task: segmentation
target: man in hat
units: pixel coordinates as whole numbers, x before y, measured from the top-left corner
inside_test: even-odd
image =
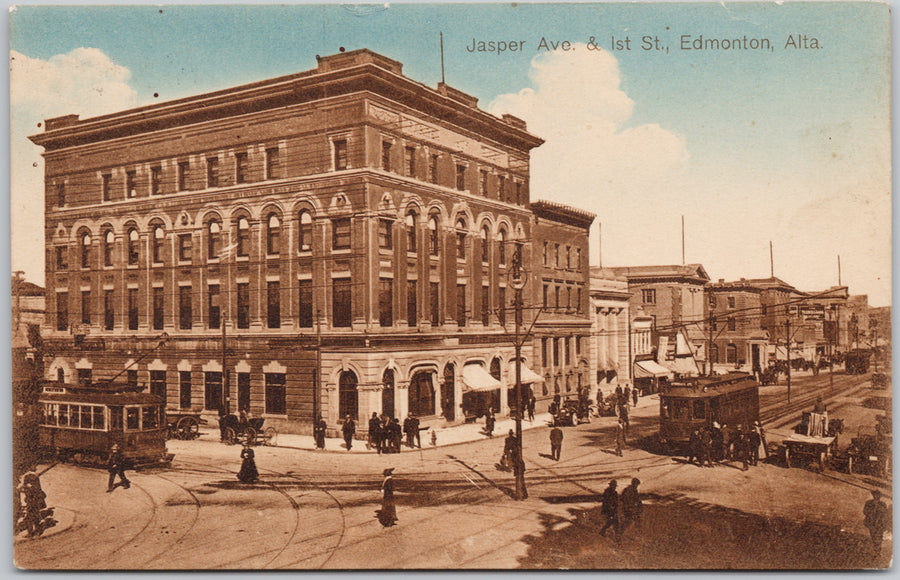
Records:
[[[749,458],[751,465],[755,466],[758,464],[760,455],[759,450],[761,443],[761,436],[755,424],[750,430],[748,434],[749,439],[750,451]]]
[[[633,478],[630,485],[623,490],[620,497],[621,507],[623,520],[622,527],[623,532],[633,523],[639,526],[642,514],[643,506],[637,486],[641,483],[639,479]]]
[[[626,426],[625,420],[621,417],[619,417],[616,428],[615,438],[616,444],[616,456],[622,457],[625,444],[625,440]]]
[[[324,419],[320,414],[314,427],[314,436],[317,449],[325,449],[325,439],[327,424]]]
[[[368,443],[369,448],[373,447],[377,450],[378,454],[382,454],[382,427],[381,422],[376,412],[372,412],[372,416],[369,420]]]
[[[559,461],[561,453],[561,449],[563,438],[563,431],[558,426],[554,426],[551,430],[549,435],[551,447],[551,458],[557,461]]]
[[[601,497],[602,506],[600,511],[606,520],[604,526],[600,529],[600,534],[604,536],[609,528],[613,527],[617,541],[621,534],[619,514],[620,508],[620,499],[617,490],[617,480],[611,480]]]
[[[120,485],[127,489],[130,487],[130,482],[125,475],[125,461],[123,457],[118,444],[113,443],[108,459],[108,469],[109,475],[107,492],[111,492]],[[115,481],[117,474],[120,480],[117,484]]]
[[[880,490],[872,490],[872,498],[865,503],[863,511],[864,515],[864,524],[868,529],[870,533],[873,549],[876,555],[880,554],[883,539],[883,535],[888,526],[889,518],[889,513],[887,505],[881,499],[881,495]]]
[[[390,527],[394,525],[398,522],[394,500],[394,486],[392,476],[394,468],[388,468],[383,471],[384,479],[381,488],[383,494],[382,507],[378,514],[378,518],[381,524],[385,527]]]
[[[754,430],[758,433],[760,440],[762,444],[763,455],[763,459],[768,459],[768,455],[767,442],[764,429],[758,420],[754,422]]]
[[[354,434],[355,436],[356,428],[355,422],[352,418],[348,413],[342,426],[342,432],[346,447],[347,451],[350,451],[352,447],[352,441]]]

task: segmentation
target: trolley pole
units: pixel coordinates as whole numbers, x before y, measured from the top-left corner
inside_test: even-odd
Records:
[[[525,486],[524,471],[523,439],[522,434],[523,402],[521,379],[521,346],[519,325],[522,320],[523,306],[522,302],[523,290],[526,281],[522,272],[522,248],[521,244],[516,244],[515,252],[513,260],[512,277],[515,304],[514,321],[515,333],[514,337],[515,357],[515,395],[516,399],[515,420],[516,450],[513,467],[515,478],[515,500],[521,501],[527,498],[527,491]]]
[[[226,416],[230,414],[230,400],[229,385],[227,367],[226,332],[226,328],[227,314],[222,317],[221,326],[222,330],[221,343],[222,386],[222,402],[224,414]]]
[[[316,321],[316,365],[313,372],[313,414],[312,418],[313,426],[314,430],[318,424],[319,406],[320,381],[321,357],[321,350],[322,346],[321,337],[320,311],[318,308],[315,313]]]
[[[786,327],[786,340],[787,362],[787,400],[789,404],[791,400],[791,348],[790,341],[791,343],[790,330],[790,313],[788,313],[788,318],[785,323]]]

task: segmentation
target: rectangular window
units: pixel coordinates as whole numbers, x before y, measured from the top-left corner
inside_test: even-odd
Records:
[[[162,370],[150,371],[150,393],[160,397],[165,401],[167,398],[166,371]]]
[[[336,171],[345,170],[348,168],[348,149],[347,140],[343,139],[333,141],[334,153],[334,168]]]
[[[299,326],[303,328],[311,328],[313,324],[312,286],[312,280],[299,280]]]
[[[281,317],[280,308],[280,282],[276,281],[267,281],[267,327],[271,329],[280,328],[280,321]]]
[[[279,160],[279,149],[276,147],[266,149],[265,153],[266,169],[266,179],[276,179],[281,178]]]
[[[547,266],[549,262],[549,242],[545,241],[543,244],[542,263],[543,266]]]
[[[562,306],[561,301],[561,287],[557,285],[558,286],[554,286],[554,290],[555,298],[554,304],[555,308],[559,309]]]
[[[285,397],[286,393],[285,384],[285,374],[281,373],[265,373],[265,413],[270,414],[282,415],[286,414],[286,404]]]
[[[383,171],[391,171],[391,157],[392,143],[388,141],[382,141],[382,156],[381,161]]]
[[[517,181],[515,184],[515,203],[521,206],[524,202],[523,195],[523,186],[522,182]]]
[[[543,285],[542,296],[542,302],[543,306],[545,309],[549,306],[548,301],[549,287],[548,283]]]
[[[138,290],[135,288],[128,288],[127,293],[128,330],[138,330]]]
[[[334,278],[332,281],[332,301],[333,323],[333,327],[351,327],[352,315],[351,308],[352,304],[351,299],[351,278]]]
[[[204,372],[204,406],[205,410],[219,410],[223,403],[222,397],[223,389],[222,372]]]
[[[192,405],[191,394],[191,371],[179,371],[179,405],[181,409],[190,409]]]
[[[249,160],[248,153],[244,152],[235,154],[236,172],[236,183],[246,183],[248,179]]]
[[[153,329],[158,330],[162,330],[164,327],[164,287],[155,287],[152,289],[153,311]]]
[[[488,195],[488,186],[489,174],[487,170],[482,169],[480,172],[480,191],[481,195],[487,197]]]
[[[177,191],[186,191],[188,188],[188,183],[189,161],[180,161],[177,166]]]
[[[68,248],[64,246],[59,246],[55,248],[56,258],[56,270],[66,270],[68,266],[67,265],[67,254]]]
[[[462,284],[457,284],[456,289],[456,307],[456,318],[458,326],[463,327],[466,323],[466,285]]]
[[[734,309],[736,306],[736,300],[734,296],[728,296],[727,299],[727,307],[730,309]]]
[[[736,329],[736,319],[733,317],[729,317],[727,320],[727,330],[730,331],[735,331]]]
[[[466,165],[462,164],[456,164],[456,189],[462,191],[466,189]]]
[[[128,386],[133,388],[138,386],[138,371],[134,369],[130,369],[126,371],[126,382]]]
[[[560,266],[560,245],[555,243],[554,248],[554,267],[558,269]]]
[[[430,290],[429,294],[430,298],[430,317],[432,326],[438,326],[440,323],[440,312],[439,308],[440,302],[439,282],[430,282],[429,285]]]
[[[251,402],[250,391],[251,384],[250,383],[250,373],[237,373],[238,410],[245,410],[249,411]]]
[[[111,179],[111,174],[102,174],[102,201],[111,201],[111,189],[110,185]]]
[[[409,327],[413,327],[417,326],[417,280],[407,280],[407,323]]]
[[[429,173],[428,177],[430,182],[434,184],[438,183],[438,176],[439,154],[431,154],[429,157]]]
[[[505,326],[506,322],[506,310],[507,306],[506,299],[506,287],[498,287],[498,319],[501,326]]]
[[[576,248],[576,255],[575,266],[576,270],[580,272],[582,270],[581,249],[582,248]]]
[[[208,287],[208,325],[210,329],[216,329],[220,328],[221,299],[220,290],[220,286],[217,284],[210,284]]]
[[[218,157],[211,157],[206,159],[207,173],[207,188],[214,188],[219,186],[219,161]]]
[[[77,369],[77,384],[80,386],[88,386],[92,384],[92,369]]]
[[[578,336],[574,338],[575,342],[575,351],[576,357],[581,356],[582,340],[582,336]]]
[[[498,199],[501,201],[507,201],[506,196],[506,176],[500,175],[498,178]]]
[[[389,278],[379,278],[379,322],[381,327],[391,327],[393,324],[393,280]]]
[[[482,322],[483,326],[490,326],[490,315],[489,292],[489,286],[483,285],[481,288],[481,302],[480,302],[482,313]]]
[[[415,147],[407,146],[404,150],[404,163],[407,176],[412,177],[416,177],[416,173],[415,158],[416,151]]]
[[[645,304],[656,304],[656,289],[642,289],[642,302]]]
[[[82,313],[81,320],[82,324],[87,324],[88,326],[91,322],[91,291],[81,291],[81,309]]]
[[[564,351],[564,357],[565,365],[568,366],[571,364],[571,337],[565,337],[563,345]]]
[[[349,249],[351,246],[351,222],[350,218],[341,218],[332,220],[333,232],[333,238],[332,243],[333,249]]]
[[[104,290],[104,330],[114,330],[114,290]]]
[[[249,283],[237,283],[237,328],[242,329],[248,329],[250,325],[250,294]]]
[[[566,269],[571,269],[571,264],[572,250],[570,246],[566,246]]]
[[[558,368],[559,364],[559,355],[560,341],[558,337],[553,339],[553,348],[552,346],[553,354],[553,366]]]
[[[579,285],[576,289],[576,303],[575,307],[578,314],[583,314],[582,301],[582,289]]]
[[[184,262],[191,261],[192,257],[192,234],[180,234],[178,237],[178,260]]]
[[[192,326],[192,297],[191,286],[179,286],[179,328],[182,330],[190,330]]]
[[[60,331],[64,331],[68,329],[68,296],[67,292],[56,292],[56,329]]]
[[[136,197],[136,171],[132,170],[126,172],[126,197],[131,198]]]
[[[160,195],[162,192],[161,184],[162,180],[162,168],[159,166],[154,166],[150,168],[150,195]]]
[[[57,203],[58,207],[64,207],[66,202],[66,198],[65,183],[56,183],[56,191]]]
[[[393,249],[393,239],[392,235],[393,225],[393,221],[386,219],[379,219],[378,224],[378,240],[379,248],[389,250]]]
[[[548,352],[548,338],[541,338],[541,353],[542,367],[549,367]]]

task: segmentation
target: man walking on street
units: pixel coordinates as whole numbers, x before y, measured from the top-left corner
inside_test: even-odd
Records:
[[[381,423],[376,412],[372,412],[372,416],[369,420],[368,443],[369,448],[374,447],[380,455],[382,450],[381,443]]]
[[[325,439],[327,424],[320,414],[314,428],[314,436],[317,449],[325,449]]]
[[[535,410],[536,400],[533,392],[529,397],[527,401],[527,408],[528,418],[530,422],[534,421]]]
[[[350,451],[352,447],[352,440],[356,430],[355,422],[349,414],[345,418],[342,428],[343,437],[345,441],[347,451]]]
[[[761,443],[761,438],[758,429],[754,427],[749,432],[750,454],[750,463],[754,466],[758,465],[759,459],[759,450]]]
[[[623,519],[622,526],[623,533],[631,524],[635,524],[640,528],[643,506],[637,486],[641,483],[639,479],[633,478],[630,485],[622,491],[620,499]]]
[[[883,535],[888,526],[889,520],[889,513],[887,505],[881,499],[881,494],[879,490],[874,490],[871,492],[873,497],[865,503],[863,511],[864,515],[864,524],[868,529],[870,533],[873,549],[876,555],[880,555],[883,539]]]
[[[601,497],[602,506],[601,507],[601,512],[606,521],[600,532],[601,536],[606,536],[606,531],[612,526],[617,542],[621,535],[619,513],[619,496],[617,490],[617,480],[611,480]]]
[[[411,415],[410,420],[412,436],[415,441],[417,447],[421,449],[420,426],[420,421],[415,415]]]
[[[564,434],[558,426],[552,429],[549,434],[551,447],[551,458],[557,461],[560,459],[561,449]]]
[[[108,460],[108,469],[109,475],[107,492],[112,492],[116,487],[121,486],[127,489],[130,487],[130,482],[125,475],[125,460],[120,450],[119,445],[114,443],[111,448]],[[121,480],[116,484],[116,476]]]
[[[616,456],[622,457],[625,444],[625,435],[626,425],[624,420],[620,417],[617,423],[616,432]]]

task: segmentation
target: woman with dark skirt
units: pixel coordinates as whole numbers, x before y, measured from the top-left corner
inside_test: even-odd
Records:
[[[241,451],[242,465],[237,477],[243,483],[255,483],[259,481],[259,476],[254,457],[255,457],[255,452],[249,446],[245,446]]]
[[[325,439],[327,424],[320,414],[314,428],[314,436],[317,449],[325,449]]]
[[[383,473],[385,477],[381,487],[383,493],[382,508],[378,511],[377,516],[381,524],[385,527],[390,527],[396,524],[398,521],[394,499],[394,490],[392,476],[393,468],[386,468]]]

